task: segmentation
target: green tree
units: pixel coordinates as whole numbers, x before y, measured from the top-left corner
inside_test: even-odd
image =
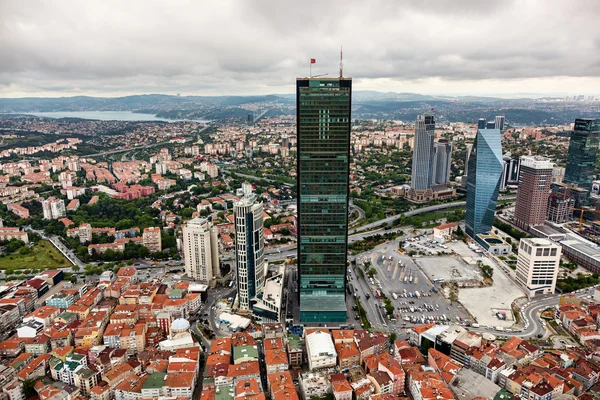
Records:
[[[368,275],[372,277],[373,276],[376,274],[377,274],[377,270],[373,267],[367,272],[368,274]]]
[[[393,345],[397,339],[397,335],[396,332],[392,332],[390,335],[389,340],[390,344]]]
[[[23,382],[23,391],[25,398],[28,398],[33,396],[37,394],[34,387],[35,383],[35,381],[31,379],[25,379]]]

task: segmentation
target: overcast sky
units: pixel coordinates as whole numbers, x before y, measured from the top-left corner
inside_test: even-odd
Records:
[[[600,0],[397,0],[383,1],[365,0],[321,1],[247,0],[188,1],[116,0],[33,1],[0,0],[0,97],[90,95],[110,96],[146,93],[195,95],[294,93],[295,77],[308,75],[310,57],[317,59],[312,72],[338,76],[340,46],[344,46],[344,76],[354,77],[354,89],[456,95],[556,94],[600,94]]]

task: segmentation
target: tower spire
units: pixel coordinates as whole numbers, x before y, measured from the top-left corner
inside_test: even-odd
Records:
[[[342,47],[340,47],[340,66],[339,77],[342,78],[343,76],[343,58]]]

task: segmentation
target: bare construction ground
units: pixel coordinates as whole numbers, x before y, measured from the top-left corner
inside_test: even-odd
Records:
[[[482,276],[477,265],[476,264],[470,265],[465,262],[460,258],[452,256],[438,256],[434,257],[424,257],[415,259],[415,262],[429,278],[432,282],[439,279],[442,279],[447,282],[455,281],[454,282],[468,281],[482,279]]]
[[[415,259],[415,262],[431,281],[442,279],[446,282],[456,282],[460,285],[469,281],[474,281],[482,279],[482,275],[477,264],[478,260],[494,269],[492,285],[487,287],[460,288],[458,294],[458,300],[481,325],[496,327],[511,327],[515,322],[511,310],[511,305],[514,300],[524,295],[520,288],[496,266],[493,261],[481,253],[476,253],[462,242],[447,243],[449,248],[455,251],[455,256],[422,257]],[[497,317],[498,312],[504,312],[507,320],[502,320]]]
[[[479,288],[464,288],[459,290],[458,299],[477,321],[481,325],[496,327],[511,327],[515,322],[511,312],[511,305],[514,300],[524,295],[520,288],[508,277],[490,260],[486,256],[480,260],[494,269],[492,286]],[[497,311],[504,311],[508,319],[502,320],[496,316]]]

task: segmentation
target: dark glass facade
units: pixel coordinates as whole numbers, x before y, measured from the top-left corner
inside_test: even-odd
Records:
[[[297,182],[298,204],[298,257],[300,322],[346,322],[345,286],[346,282],[350,152],[351,110],[351,78],[332,79],[306,78],[297,80]]]
[[[476,240],[476,234],[487,233],[491,230],[495,215],[496,203],[498,197],[503,165],[500,129],[479,129],[469,159],[468,168],[469,174],[467,180],[467,199],[465,225],[467,234]]]
[[[570,140],[567,162],[565,172],[564,183],[577,185],[590,191],[594,178],[594,172],[597,160],[598,148],[600,144],[600,120],[585,118],[580,119],[576,119],[573,133]]]

